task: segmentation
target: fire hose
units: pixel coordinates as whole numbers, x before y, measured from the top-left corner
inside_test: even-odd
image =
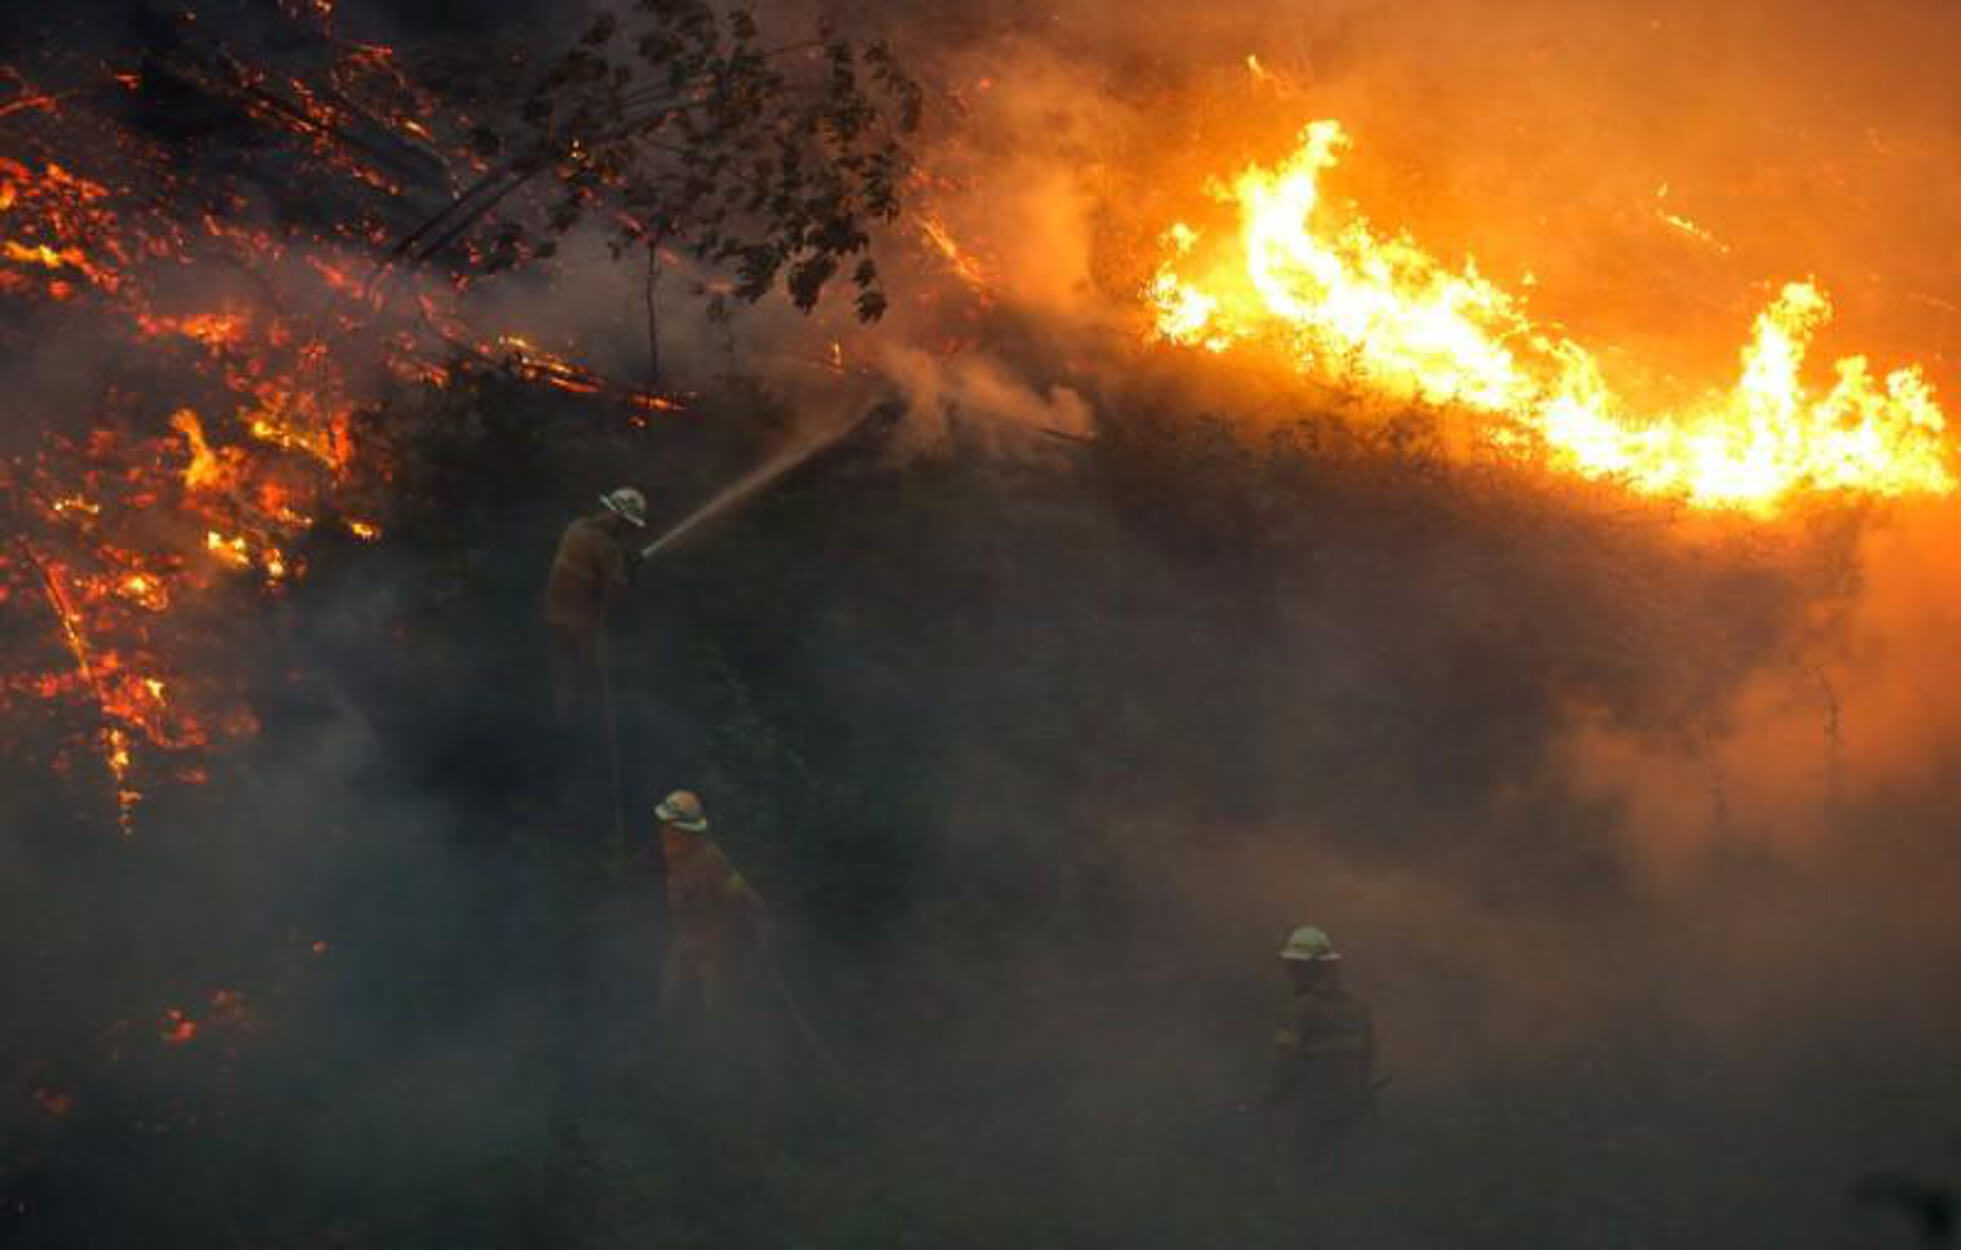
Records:
[[[627,846],[623,779],[618,738],[618,720],[613,690],[609,643],[606,630],[602,627],[597,638],[598,664],[611,796],[614,850],[617,854]]]

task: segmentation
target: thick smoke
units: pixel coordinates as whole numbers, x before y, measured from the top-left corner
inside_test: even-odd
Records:
[[[1215,970],[1303,916],[1330,917],[1378,991],[1400,1083],[1371,1182],[1409,1209],[1363,1217],[1367,1242],[1423,1241],[1426,1222],[1486,1191],[1494,1239],[1835,1239],[1844,1174],[1926,1150],[1953,1116],[1944,1066],[1957,1026],[1940,987],[1961,948],[1948,905],[1956,883],[1947,809],[1953,733],[1944,710],[1949,510],[1939,505],[1859,517],[1850,547],[1827,518],[1714,541],[1695,521],[1657,539],[1708,575],[1633,570],[1589,589],[1587,563],[1633,552],[1566,553],[1538,532],[1411,537],[1341,516],[1282,578],[1305,596],[1271,619],[1270,683],[1299,702],[1234,684],[1186,694],[1233,708],[1228,727],[1167,696],[1241,755],[1230,769],[1194,742],[1185,794],[1152,769],[1070,790],[1124,871],[1152,884],[1179,943],[1208,950]],[[991,262],[992,292],[1037,328],[1005,356],[1034,395],[1064,383],[1082,394],[1111,438],[1161,400],[1106,343],[1139,333],[1130,302],[1153,232],[1196,201],[1204,178],[1280,152],[1300,122],[1335,115],[1359,137],[1339,183],[1373,218],[1514,283],[1530,273],[1533,307],[1663,392],[1727,381],[1748,321],[1777,281],[1816,274],[1840,310],[1819,351],[1923,362],[1946,392],[1957,279],[1942,241],[1953,201],[1952,82],[1920,54],[1961,38],[1946,6],[1901,5],[1856,31],[1825,6],[1340,5],[1191,12],[1094,4],[988,13],[911,37],[956,88],[960,120],[929,155],[950,178],[938,205],[958,238]],[[1244,619],[1209,615],[1189,582],[1174,610],[1195,651],[1246,645]],[[1240,398],[1218,383],[1173,391],[1190,413]],[[1639,638],[1603,678],[1584,653]],[[1113,733],[1122,705],[1087,715],[1087,734]],[[1518,594],[1545,576],[1554,616]],[[1279,80],[1253,81],[1243,64],[1250,52]],[[1220,824],[1245,835],[1238,851],[1218,847]],[[1671,227],[1663,213],[1693,220],[1709,240]]]

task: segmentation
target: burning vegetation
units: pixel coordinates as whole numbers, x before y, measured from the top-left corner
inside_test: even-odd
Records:
[[[536,73],[517,110],[484,92],[484,66],[437,61],[412,71],[393,47],[340,36],[331,6],[283,6],[274,57],[200,39],[199,16],[187,9],[170,20],[172,38],[125,66],[57,55],[6,70],[0,104],[0,332],[28,355],[49,343],[85,341],[106,363],[95,389],[78,388],[60,401],[83,411],[33,411],[51,401],[39,392],[16,407],[30,444],[12,456],[4,479],[14,536],[0,556],[0,597],[38,643],[12,648],[1,678],[10,716],[38,724],[47,715],[72,726],[47,764],[71,775],[88,747],[108,772],[125,831],[148,784],[200,780],[199,752],[215,740],[254,731],[247,693],[197,654],[217,616],[248,614],[306,572],[305,547],[329,530],[371,543],[383,537],[391,470],[371,446],[364,454],[361,420],[392,387],[443,387],[472,370],[598,399],[635,424],[682,408],[685,399],[657,386],[622,384],[517,330],[480,331],[471,324],[469,297],[483,284],[517,267],[546,268],[560,237],[590,215],[604,216],[616,253],[638,246],[652,266],[736,265],[735,296],[755,300],[782,279],[808,308],[848,255],[861,313],[883,308],[860,217],[890,217],[905,167],[892,127],[909,124],[917,93],[881,46],[862,63],[909,117],[889,123],[859,88],[860,50],[840,39],[819,39],[786,54],[762,48],[753,21],[669,5],[646,19],[639,51],[617,64],[607,54],[625,36],[609,19],[554,65],[531,66],[521,53],[491,68]],[[205,145],[227,151],[203,162],[159,135],[187,112],[207,115]],[[736,164],[768,132],[768,162]],[[43,739],[31,732],[10,734],[16,750]]]
[[[1434,404],[1475,414],[1485,444],[1525,460],[1708,507],[1732,507],[1767,515],[1796,493],[1832,492],[1889,497],[1950,493],[1955,486],[1943,412],[1920,368],[1908,364],[1877,375],[1864,356],[1840,359],[1822,389],[1804,375],[1808,349],[1832,313],[1828,297],[1812,282],[1789,282],[1757,317],[1734,385],[1648,410],[1622,397],[1592,351],[1528,314],[1523,299],[1483,276],[1473,262],[1450,268],[1405,234],[1381,232],[1355,211],[1329,202],[1323,183],[1350,140],[1340,123],[1323,119],[1305,127],[1297,150],[1273,167],[1249,166],[1216,192],[1238,215],[1237,229],[1211,238],[1180,222],[1163,235],[1168,255],[1149,284],[1158,338],[1218,355],[1263,352],[1310,376],[1381,396],[1392,404]]]

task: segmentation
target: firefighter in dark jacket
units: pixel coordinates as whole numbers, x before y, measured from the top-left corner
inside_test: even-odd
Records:
[[[1375,1039],[1369,1007],[1340,985],[1340,957],[1326,933],[1317,927],[1305,926],[1295,929],[1279,952],[1293,991],[1274,1035],[1265,1104],[1272,1115],[1277,1145],[1284,1159],[1323,1157],[1340,1143],[1365,1114],[1374,1092]]]

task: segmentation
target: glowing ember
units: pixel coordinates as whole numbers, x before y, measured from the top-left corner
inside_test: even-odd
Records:
[[[202,425],[196,414],[188,409],[181,409],[171,416],[171,425],[183,435],[187,443],[191,459],[184,472],[184,485],[190,492],[227,489],[235,485],[238,471],[237,456],[233,456],[228,463],[213,452],[205,437]]]
[[[159,1032],[159,1037],[166,1045],[180,1046],[195,1040],[199,1031],[199,1025],[181,1009],[172,1008],[165,1011]]]
[[[119,588],[119,593],[125,598],[153,611],[164,611],[168,606],[168,594],[159,579],[138,572],[125,578]]]
[[[206,547],[212,554],[225,563],[236,568],[249,568],[251,564],[250,551],[245,539],[241,537],[227,537],[215,531],[208,531],[206,535]]]
[[[1732,249],[1706,228],[1681,214],[1658,208],[1656,212],[1657,219],[1672,229],[1710,248],[1720,254],[1727,255]],[[1657,192],[1657,198],[1666,198],[1668,189],[1665,183]]]
[[[1249,167],[1220,192],[1239,212],[1238,236],[1210,243],[1182,223],[1165,234],[1166,257],[1148,288],[1157,338],[1217,353],[1264,348],[1303,373],[1360,387],[1394,401],[1448,404],[1492,417],[1486,435],[1493,446],[1587,476],[1617,480],[1640,492],[1765,513],[1797,491],[1851,491],[1883,496],[1951,492],[1955,485],[1943,444],[1944,415],[1917,366],[1875,376],[1862,356],[1840,360],[1830,387],[1814,390],[1801,377],[1808,346],[1831,314],[1828,299],[1812,283],[1789,283],[1757,319],[1735,384],[1727,391],[1662,414],[1635,413],[1613,392],[1591,352],[1531,320],[1518,299],[1467,266],[1449,269],[1406,236],[1382,236],[1361,219],[1333,222],[1322,201],[1321,179],[1348,141],[1338,122],[1317,120],[1302,132],[1299,149],[1275,167]],[[1708,233],[1683,217],[1669,224],[1719,247]]]
[[[604,382],[588,370],[569,360],[545,350],[519,335],[505,334],[495,339],[494,352],[521,377],[576,394],[596,394],[606,388]]]
[[[952,272],[970,287],[984,292],[993,284],[987,265],[962,245],[939,217],[924,213],[919,220],[919,228],[924,238],[941,257]]]
[[[138,324],[143,333],[153,335],[176,334],[198,341],[214,354],[228,348],[237,348],[243,344],[249,327],[247,318],[238,313],[221,312],[209,314],[196,314],[179,317],[169,317],[139,314]]]

